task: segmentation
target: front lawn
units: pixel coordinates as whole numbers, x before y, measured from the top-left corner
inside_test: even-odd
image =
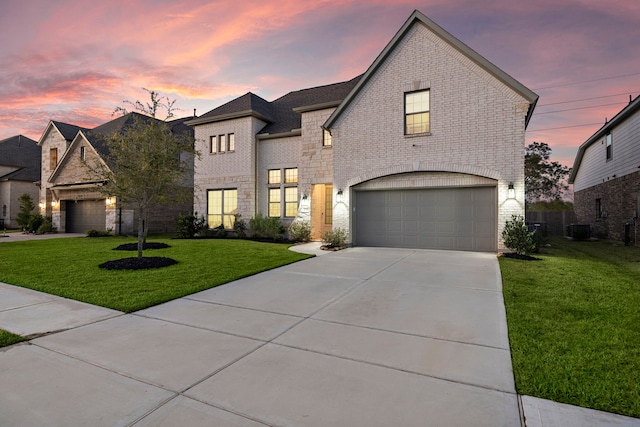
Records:
[[[150,238],[149,241],[160,241],[169,244],[170,248],[144,251],[144,257],[170,257],[179,263],[166,268],[130,271],[116,271],[100,269],[98,265],[106,261],[136,256],[136,252],[111,250],[124,243],[135,242],[131,238],[109,237],[104,238],[72,238],[0,243],[0,282],[11,284],[126,312],[135,311],[264,271],[304,259],[310,256],[288,250],[289,245],[257,242],[244,240],[219,240],[215,239],[199,240],[159,239]]]
[[[500,263],[517,393],[631,416],[640,417],[640,248],[627,247],[609,242],[577,242],[558,239],[538,256],[543,261],[522,261],[500,257]]]

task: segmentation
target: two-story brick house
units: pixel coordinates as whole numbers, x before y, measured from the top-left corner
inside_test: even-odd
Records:
[[[637,242],[638,234],[637,220],[640,215],[640,96],[636,98],[591,136],[579,147],[569,179],[569,183],[574,185],[574,209],[579,223],[591,225],[592,234],[596,237],[625,241],[625,233],[627,242]]]
[[[196,143],[203,156],[195,162],[195,211],[206,214],[210,228],[222,224],[230,228],[235,212],[246,218],[259,214],[278,217],[287,223],[295,219],[310,221],[314,238],[333,226],[347,230],[352,244],[357,245],[495,251],[503,248],[500,235],[505,223],[512,215],[524,213],[524,132],[538,97],[532,92],[416,10],[364,74],[346,82],[296,91],[269,102],[250,92],[187,123],[195,128]]]
[[[89,172],[86,165],[95,162],[105,162],[108,158],[108,149],[105,144],[105,137],[125,130],[133,124],[136,119],[149,120],[157,120],[135,113],[129,113],[92,129],[88,129],[51,120],[39,141],[43,153],[42,160],[42,177],[40,193],[40,207],[43,215],[51,216],[53,225],[61,232],[72,232],[83,233],[90,229],[103,230],[111,230],[115,233],[129,234],[137,231],[137,220],[135,210],[115,197],[107,197],[99,191],[100,182]],[[177,215],[191,212],[192,202],[158,207],[150,212],[148,220],[148,231],[153,232],[174,231]],[[166,122],[173,132],[193,132],[184,123],[192,117]],[[193,189],[193,177],[189,176],[183,185]]]

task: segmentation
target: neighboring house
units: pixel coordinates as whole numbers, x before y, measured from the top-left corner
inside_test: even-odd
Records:
[[[24,194],[30,195],[35,206],[38,202],[38,188],[36,184],[40,179],[41,150],[36,141],[21,135],[17,135],[0,141],[0,228],[18,228],[16,217],[20,210],[20,197]]]
[[[574,209],[579,223],[591,225],[593,236],[618,240],[625,240],[625,231],[627,232],[626,241],[637,242],[637,222],[640,210],[640,96],[634,99],[614,117],[584,142],[579,148],[568,182],[574,185]]]
[[[123,204],[116,197],[107,197],[96,189],[102,183],[91,177],[85,165],[94,161],[105,162],[108,152],[104,138],[115,133],[123,132],[134,123],[136,117],[146,120],[157,120],[135,113],[129,113],[92,129],[88,129],[53,121],[49,123],[39,142],[45,155],[42,162],[41,209],[51,216],[53,224],[61,232],[72,232],[83,233],[91,229],[112,231],[119,234],[129,234],[137,231],[137,218],[133,208]],[[160,206],[152,211],[149,218],[148,228],[150,232],[166,232],[175,230],[177,215],[191,212],[192,202],[167,206]],[[193,132],[184,123],[191,117],[167,122],[174,132]],[[193,189],[193,178],[189,177],[184,185]]]
[[[501,230],[512,214],[524,214],[524,156],[525,128],[539,97],[416,10],[364,74],[346,82],[296,91],[269,102],[250,92],[187,123],[194,127],[197,147],[202,155],[195,163],[195,187],[194,210],[206,216],[210,227],[231,227],[236,213],[247,219],[259,214],[277,217],[287,224],[293,221],[310,221],[314,239],[333,227],[345,229],[353,245],[495,251],[503,249]]]

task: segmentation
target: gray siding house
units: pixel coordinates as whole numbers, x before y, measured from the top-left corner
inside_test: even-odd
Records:
[[[636,98],[583,143],[579,148],[568,182],[574,185],[574,209],[579,223],[591,225],[592,233],[596,237],[618,240],[626,240],[637,244],[638,232],[637,222],[640,211],[640,96]]]

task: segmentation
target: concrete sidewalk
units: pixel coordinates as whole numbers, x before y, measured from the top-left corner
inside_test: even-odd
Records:
[[[254,426],[344,426],[433,425],[522,426],[518,399],[514,387],[499,269],[495,255],[462,252],[369,248],[351,248],[276,269],[128,315],[0,284],[0,328],[30,334],[68,329],[0,350],[0,420],[9,425],[91,426],[203,426],[207,425]],[[605,419],[581,409],[526,397],[522,400],[529,427],[556,425],[640,425],[639,420],[607,414]],[[319,250],[311,245],[297,250]]]

